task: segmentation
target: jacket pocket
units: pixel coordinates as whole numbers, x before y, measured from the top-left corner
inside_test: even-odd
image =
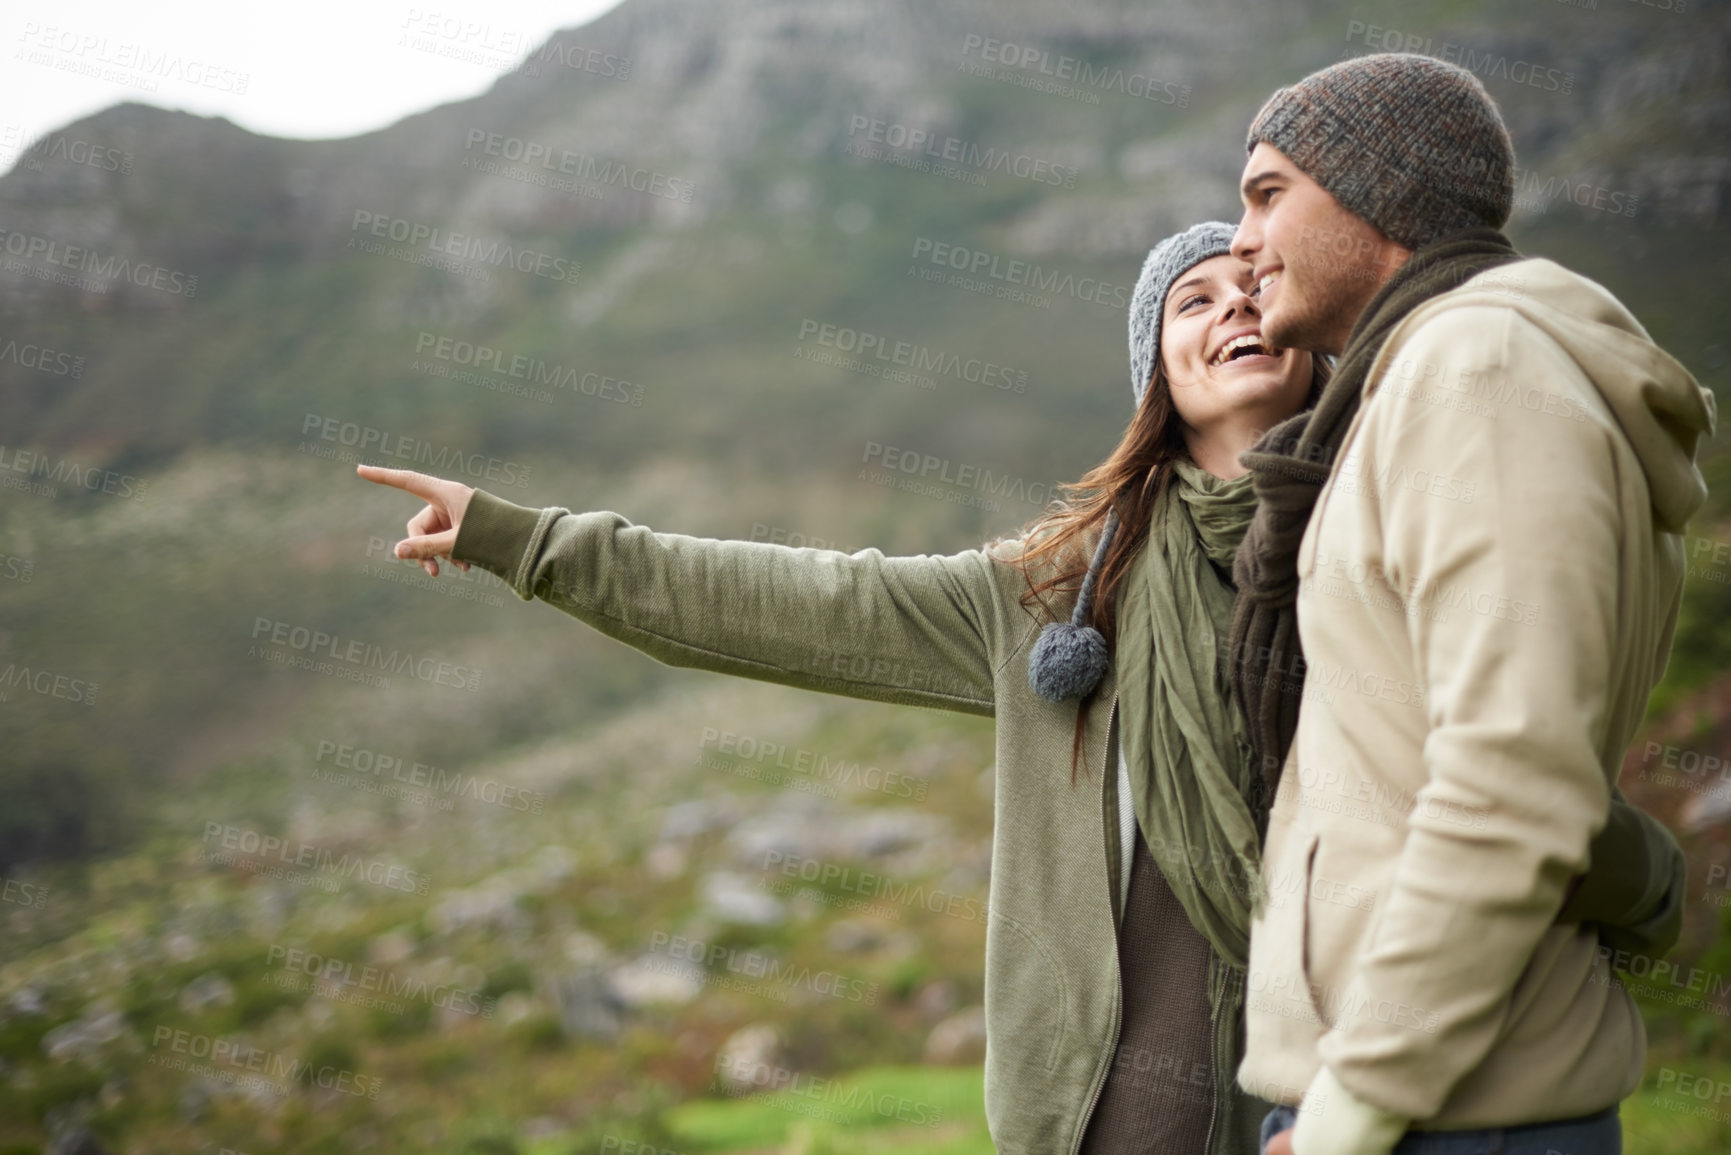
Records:
[[[1326,999],[1319,1003],[1312,971],[1311,926],[1310,909],[1315,859],[1320,846],[1320,834],[1312,834],[1304,854],[1299,928],[1300,970],[1312,1012],[1325,1030],[1331,1030],[1335,1023],[1322,1012]]]
[[[1061,1057],[1071,1006],[1064,970],[1050,951],[1026,925],[995,908],[990,908],[992,922],[1006,939],[995,946],[1000,959],[1015,958],[1014,964],[1000,965],[988,990],[988,1052],[1000,1052],[992,1057],[1018,1068],[1036,1064],[1047,1072],[1055,1071]]]

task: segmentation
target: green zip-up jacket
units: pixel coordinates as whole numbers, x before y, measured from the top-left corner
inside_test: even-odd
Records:
[[[947,556],[888,557],[871,548],[854,554],[658,533],[614,513],[525,508],[476,489],[462,520],[452,557],[488,569],[525,601],[536,597],[666,664],[704,669],[853,697],[995,717],[995,811],[985,969],[986,1052],[985,1106],[993,1142],[1004,1155],[1075,1155],[1111,1064],[1122,1012],[1117,937],[1120,854],[1115,762],[1117,681],[1110,671],[1085,711],[1085,769],[1072,786],[1070,770],[1076,706],[1041,700],[1028,685],[1027,652],[1049,617],[1020,603],[1027,581],[1019,570],[978,549]],[[1243,1054],[1243,973],[1214,958],[1210,978],[1214,1023],[1214,1115],[1207,1155],[1253,1153],[1266,1099],[1296,1100],[1303,1088],[1259,1087],[1255,1098],[1229,1086]],[[1615,901],[1631,905],[1623,924],[1660,927],[1644,941],[1676,937],[1681,894],[1669,872],[1681,862],[1637,848]]]
[[[695,667],[842,695],[995,717],[996,773],[989,914],[985,933],[986,1110],[993,1141],[1004,1155],[1074,1155],[1110,1066],[1122,1008],[1117,935],[1120,858],[1116,784],[1115,674],[1109,672],[1086,711],[1086,772],[1069,781],[1076,706],[1041,700],[1028,685],[1027,652],[1048,618],[1019,604],[1027,582],[1019,570],[978,549],[947,556],[888,557],[875,550],[838,552],[657,533],[613,513],[524,508],[477,489],[464,515],[452,556],[493,572],[525,600],[537,597],[669,665]],[[1242,1055],[1242,973],[1215,960],[1215,1119],[1208,1155],[1252,1153],[1265,1105],[1229,1087]]]

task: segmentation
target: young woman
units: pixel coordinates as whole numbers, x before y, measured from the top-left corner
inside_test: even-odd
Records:
[[[887,557],[658,534],[613,513],[524,508],[464,485],[411,472],[362,465],[360,475],[425,499],[396,555],[417,558],[436,577],[439,557],[487,568],[527,600],[537,597],[662,661],[851,696],[988,715],[996,718],[997,781],[985,971],[987,1116],[998,1151],[1031,1155],[1139,1152],[1221,1155],[1254,1152],[1267,1103],[1235,1086],[1245,997],[1273,997],[1244,971],[1265,809],[1243,722],[1226,693],[1231,560],[1256,503],[1239,456],[1261,432],[1313,400],[1328,370],[1304,353],[1263,343],[1249,266],[1228,255],[1233,226],[1210,221],[1167,239],[1149,254],[1131,302],[1130,347],[1135,413],[1120,446],[1019,537],[949,556]],[[1603,922],[1647,917],[1607,902]]]

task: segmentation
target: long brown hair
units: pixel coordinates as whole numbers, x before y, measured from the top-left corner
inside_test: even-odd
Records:
[[[1089,567],[1092,551],[1083,547],[1086,540],[1096,540],[1109,511],[1116,511],[1119,525],[1096,580],[1096,590],[1083,624],[1096,628],[1112,650],[1115,646],[1117,591],[1149,535],[1153,511],[1173,473],[1175,460],[1187,454],[1182,422],[1177,413],[1163,361],[1156,354],[1146,394],[1113,453],[1076,482],[1058,485],[1060,496],[1020,534],[1024,548],[1003,559],[1021,570],[1029,586],[1020,599],[1024,609],[1038,602],[1054,620],[1066,620],[1051,608],[1048,593],[1077,594]],[[1074,786],[1082,752],[1086,710],[1093,697],[1092,691],[1078,703],[1072,750],[1071,782]],[[1313,374],[1304,409],[1314,406],[1332,371],[1327,358],[1312,354]],[[1050,575],[1036,580],[1033,570],[1043,569]]]

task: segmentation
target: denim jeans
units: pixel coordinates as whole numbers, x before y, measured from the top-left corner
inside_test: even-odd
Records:
[[[1504,1128],[1452,1131],[1409,1131],[1393,1149],[1393,1155],[1622,1155],[1622,1138],[1617,1106],[1593,1115],[1558,1121]],[[1296,1109],[1277,1105],[1263,1120],[1259,1151],[1265,1152],[1271,1137],[1294,1126]]]

